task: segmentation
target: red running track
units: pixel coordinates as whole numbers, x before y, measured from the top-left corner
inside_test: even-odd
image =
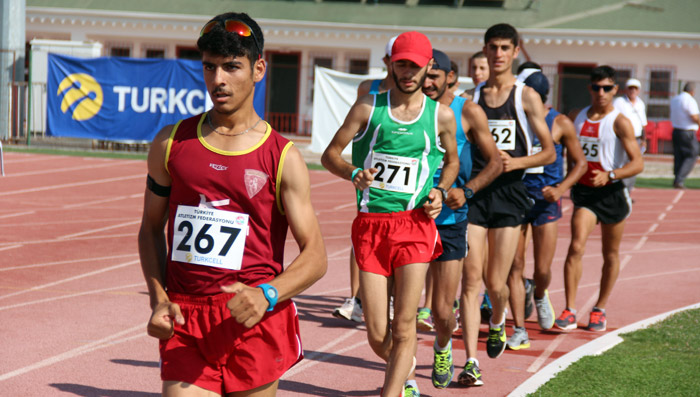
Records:
[[[86,158],[12,153],[5,154],[7,176],[0,178],[0,336],[2,347],[0,366],[0,387],[7,396],[68,395],[93,396],[157,396],[160,392],[157,342],[145,334],[145,324],[149,316],[148,301],[138,261],[136,236],[141,214],[146,169],[144,161]],[[286,373],[280,384],[279,396],[377,396],[382,382],[384,365],[367,346],[364,328],[332,317],[331,311],[342,303],[349,292],[348,272],[349,232],[355,210],[351,185],[323,171],[311,171],[312,197],[322,228],[330,261],[327,275],[295,300],[299,308],[306,359]],[[636,202],[621,245],[622,271],[607,308],[609,331],[670,310],[700,302],[700,191],[636,189],[632,195]],[[540,331],[533,317],[528,324],[532,347],[518,352],[506,351],[499,359],[489,359],[485,353],[486,327],[481,330],[479,354],[485,386],[467,389],[454,385],[444,390],[433,389],[430,380],[433,334],[419,333],[417,380],[423,396],[476,395],[502,396],[561,355],[601,335],[578,329],[567,334]],[[600,235],[597,229],[588,244],[579,294],[580,325],[587,323],[587,314],[596,297],[601,265]],[[560,224],[550,293],[557,315],[563,308],[563,264],[569,240],[570,201],[564,200],[565,214]],[[465,352],[458,332],[453,340],[456,366],[465,364]],[[286,260],[293,258],[298,250],[289,236]],[[527,275],[532,273],[532,259],[528,260]]]

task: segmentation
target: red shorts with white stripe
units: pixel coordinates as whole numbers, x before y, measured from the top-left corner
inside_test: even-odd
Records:
[[[186,322],[183,326],[175,325],[175,335],[170,339],[160,341],[161,369],[161,380],[184,382],[224,395],[228,393],[253,389],[277,380],[291,367],[303,358],[296,305],[290,300],[280,302],[272,312],[266,313],[260,322],[250,329],[237,322],[231,316],[226,304],[233,294],[223,294],[208,296],[185,295],[171,292],[168,297],[179,305]]]
[[[426,215],[422,208],[395,213],[359,213],[353,222],[351,235],[354,253],[360,270],[389,277],[394,274],[394,269],[411,263],[429,263],[440,255],[443,251],[441,241],[434,220]]]

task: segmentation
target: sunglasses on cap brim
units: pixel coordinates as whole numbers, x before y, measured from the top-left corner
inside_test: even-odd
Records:
[[[256,36],[250,26],[240,20],[234,19],[229,19],[225,20],[214,20],[207,23],[200,31],[200,37],[210,32],[215,27],[219,25],[223,26],[226,31],[230,33],[235,33],[242,37],[252,37],[257,50],[259,59],[260,59],[262,52]]]
[[[603,89],[603,91],[607,93],[614,89],[615,85],[604,85],[592,84],[590,85],[591,89],[595,92],[597,92],[601,89]]]

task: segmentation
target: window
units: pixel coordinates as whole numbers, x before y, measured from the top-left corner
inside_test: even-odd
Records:
[[[650,120],[656,121],[670,118],[670,100],[674,94],[673,88],[675,79],[675,67],[671,66],[650,66],[646,68],[646,73],[648,84],[647,117]]]
[[[110,48],[110,56],[119,57],[130,57],[130,50],[132,50],[128,47],[119,47],[115,46]]]
[[[626,81],[630,78],[635,77],[634,69],[634,65],[628,65],[610,64],[610,66],[614,68],[616,72],[616,81],[619,86],[619,94],[625,87]]]
[[[671,88],[672,72],[669,70],[652,70],[649,75],[649,97],[656,99],[666,99],[672,96],[671,92]]]
[[[201,55],[198,49],[194,47],[177,47],[176,52],[177,50],[177,57],[178,59],[201,60]]]
[[[331,69],[333,66],[333,59],[331,55],[316,56],[312,55],[312,64],[308,74],[309,78],[309,82],[308,86],[310,87],[308,98],[308,102],[309,104],[313,103],[314,92],[315,70],[315,66],[317,66]]]
[[[165,58],[165,50],[163,49],[146,49],[145,54],[145,58],[163,59]]]
[[[369,64],[367,59],[350,59],[348,66],[348,72],[352,74],[368,74],[369,70]]]

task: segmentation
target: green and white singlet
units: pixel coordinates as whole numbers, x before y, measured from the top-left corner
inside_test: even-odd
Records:
[[[406,122],[398,120],[391,115],[390,92],[375,95],[369,123],[364,131],[354,137],[352,147],[352,162],[354,166],[365,169],[374,168],[378,170],[370,187],[357,193],[358,211],[369,213],[388,213],[412,210],[423,205],[433,185],[433,176],[442,162],[444,151],[439,145],[437,121],[437,111],[439,104],[428,97],[423,95],[423,105],[420,113],[414,120]]]

